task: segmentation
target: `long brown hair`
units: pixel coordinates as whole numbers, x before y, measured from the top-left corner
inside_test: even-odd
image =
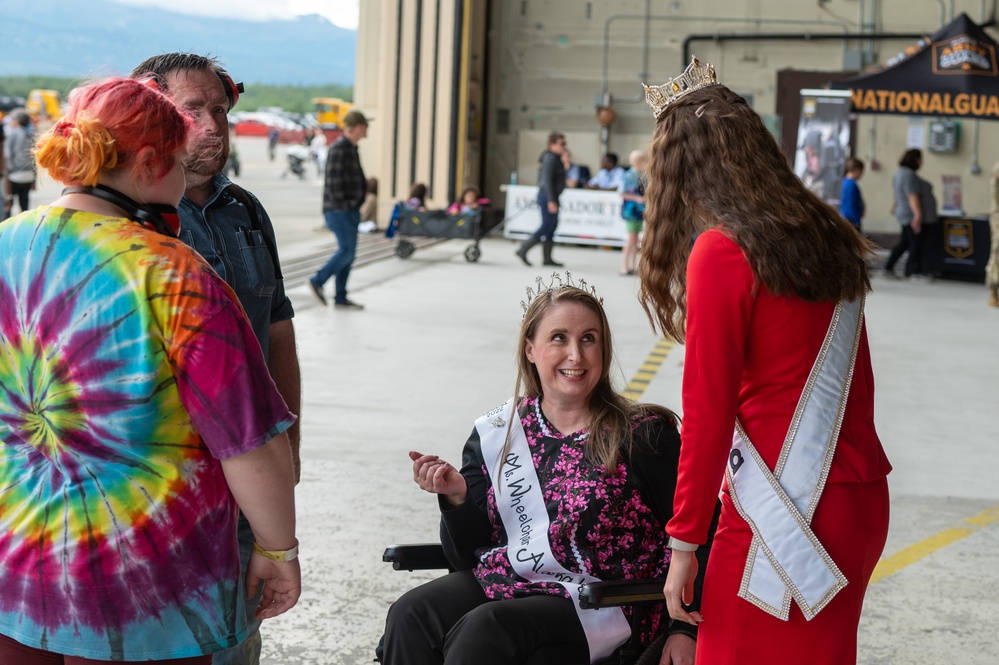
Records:
[[[686,266],[695,233],[722,226],[744,252],[756,278],[770,293],[780,296],[792,295],[814,302],[857,298],[871,289],[866,263],[874,247],[831,207],[810,191],[791,169],[784,155],[760,118],[742,98],[723,85],[715,85],[691,93],[671,104],[656,126],[649,154],[645,217],[646,228],[639,268],[641,279],[639,297],[651,323],[679,342],[683,342],[686,314]]]
[[[589,434],[584,445],[584,452],[588,460],[596,464],[603,464],[607,475],[615,474],[620,456],[630,456],[633,440],[632,432],[635,419],[643,415],[661,415],[675,424],[678,418],[671,411],[656,405],[635,403],[618,394],[613,388],[610,373],[613,362],[613,348],[609,324],[601,303],[590,293],[578,288],[568,287],[544,291],[531,302],[523,319],[517,352],[518,376],[515,387],[515,404],[525,397],[543,397],[542,385],[536,366],[527,359],[526,346],[528,341],[533,341],[544,318],[558,306],[569,303],[581,304],[595,314],[600,322],[600,332],[602,351],[602,363],[600,377],[588,400]],[[500,458],[505,461],[510,445],[509,434]]]

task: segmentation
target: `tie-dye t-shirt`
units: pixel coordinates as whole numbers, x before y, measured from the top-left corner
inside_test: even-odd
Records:
[[[253,450],[290,426],[294,419],[274,386],[253,333],[228,288],[192,249],[129,221],[54,207],[41,207],[0,225],[0,632],[27,645],[49,651],[105,660],[172,659],[210,653],[233,645],[245,636],[243,593],[237,587],[236,507],[218,460]]]

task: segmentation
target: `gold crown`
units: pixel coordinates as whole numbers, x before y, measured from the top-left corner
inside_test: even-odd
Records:
[[[669,80],[664,84],[656,86],[649,86],[642,83],[646,96],[646,100],[653,110],[655,119],[659,120],[670,104],[692,92],[718,83],[714,67],[709,64],[702,65],[695,55],[682,74]]]
[[[543,294],[550,293],[566,289],[572,288],[584,291],[594,297],[601,306],[603,305],[603,298],[597,296],[595,288],[587,284],[585,280],[581,279],[576,282],[572,277],[570,272],[566,271],[564,280],[559,272],[553,272],[551,281],[547,284],[540,275],[536,279],[536,288],[526,287],[527,301],[520,301],[525,314],[525,316],[531,303]]]

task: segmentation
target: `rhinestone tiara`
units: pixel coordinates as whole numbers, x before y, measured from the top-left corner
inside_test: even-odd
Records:
[[[574,282],[570,272],[566,270],[564,279],[560,273],[556,272],[552,273],[550,282],[546,283],[542,277],[538,276],[535,281],[535,288],[526,287],[527,301],[521,301],[525,316],[532,302],[543,294],[550,293],[570,288],[578,289],[590,294],[602,306],[604,299],[596,295],[595,288],[591,286],[583,279]]]
[[[695,55],[682,74],[671,79],[662,85],[654,86],[642,84],[646,95],[646,100],[652,109],[656,120],[660,119],[670,104],[692,92],[707,87],[718,84],[714,67],[710,64],[701,64]]]

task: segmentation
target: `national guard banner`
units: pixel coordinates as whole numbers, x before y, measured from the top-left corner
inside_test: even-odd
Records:
[[[865,113],[960,117],[999,120],[999,65],[997,61],[997,43],[963,12],[948,25],[933,35],[920,41],[882,66],[881,70],[832,84],[834,88],[851,90],[853,112]]]

